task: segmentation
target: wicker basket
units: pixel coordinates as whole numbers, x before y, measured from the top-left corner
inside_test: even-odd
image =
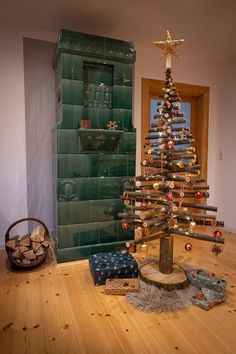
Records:
[[[28,268],[26,269],[32,268],[38,266],[44,262],[47,256],[49,247],[43,247],[42,245],[44,252],[44,254],[38,256],[30,261],[30,264],[19,263],[12,255],[13,251],[11,248],[6,245],[5,246],[5,248],[9,259],[11,263],[15,266],[19,268]],[[42,226],[43,226],[44,230],[44,239],[48,241],[50,240],[49,232],[47,227],[46,226],[41,220],[34,218],[23,218],[18,220],[12,224],[10,226],[6,232],[5,239],[5,244],[10,240],[11,240],[10,235],[10,231],[18,224],[24,222],[32,221],[36,222]],[[21,240],[21,237],[19,237],[19,240]]]

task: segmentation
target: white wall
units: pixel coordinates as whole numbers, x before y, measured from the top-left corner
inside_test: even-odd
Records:
[[[52,61],[55,45],[54,43],[32,39],[24,38],[23,42],[24,50],[24,67],[25,89],[26,152],[27,186],[27,195],[28,215],[40,218],[47,226],[49,230],[53,228],[52,177],[52,153],[51,132],[55,125],[55,74],[52,65]]]
[[[0,141],[1,163],[0,186],[1,190],[0,217],[0,244],[4,244],[4,235],[7,228],[13,221],[28,215],[27,194],[26,149],[24,81],[23,62],[23,37],[39,39],[52,42],[56,40],[57,33],[37,32],[22,28],[4,25],[0,25],[0,46],[1,50],[0,61],[0,100],[1,112]],[[222,66],[214,67],[204,58],[193,56],[188,46],[181,48],[182,60],[174,59],[173,72],[175,81],[210,86],[210,102],[209,157],[208,179],[211,189],[211,196],[210,203],[219,204],[220,216],[226,220],[226,226],[236,230],[236,222],[233,217],[234,201],[232,197],[236,175],[235,167],[228,152],[233,151],[233,134],[232,123],[235,127],[233,119],[233,96],[233,90],[234,80],[230,80],[230,68],[224,65],[226,72],[222,71]],[[137,129],[137,161],[140,161],[141,91],[141,77],[164,79],[164,62],[159,60],[159,51],[149,43],[142,43],[134,34],[132,38],[128,38],[133,41],[137,52],[137,59],[135,67],[134,124]],[[226,109],[231,126],[223,125],[223,133],[224,139],[220,141],[224,146],[226,160],[218,161],[219,138],[222,134],[222,115]],[[102,33],[113,38],[127,39],[124,33]],[[222,184],[222,176],[226,175],[227,170],[227,183]],[[222,74],[219,82],[216,81],[220,70]],[[219,93],[225,100],[223,104],[219,99]],[[217,91],[220,83],[220,92]],[[229,86],[231,92],[227,93]],[[236,70],[234,69],[234,77],[236,74]],[[227,139],[232,136],[232,140]]]
[[[216,129],[215,142],[215,151],[217,158],[217,162],[214,169],[214,181],[216,192],[216,197],[215,199],[218,206],[219,214],[220,218],[224,219],[226,228],[236,233],[236,209],[235,205],[236,197],[236,164],[235,160],[236,154],[236,145],[235,141],[236,127],[235,97],[236,93],[235,87],[236,77],[236,53],[223,62],[219,63],[217,93],[215,100],[216,100],[217,112],[215,122]],[[219,154],[221,150],[223,159],[219,160]]]
[[[41,38],[44,40],[55,41],[56,36],[49,33],[44,33],[33,31],[19,27],[2,24],[0,24],[0,46],[1,50],[0,59],[0,151],[1,160],[0,185],[0,246],[4,245],[4,238],[6,231],[10,224],[19,219],[28,216],[27,195],[26,151],[25,107],[24,74],[23,45],[23,37]]]
[[[0,243],[4,244],[4,237],[7,227],[14,221],[27,215],[27,198],[26,175],[26,152],[25,129],[24,85],[23,58],[23,43],[22,36],[13,28],[9,26],[0,26],[0,46],[1,50],[0,59],[0,147],[1,164],[0,183],[1,188],[0,199],[0,234],[1,238]]]

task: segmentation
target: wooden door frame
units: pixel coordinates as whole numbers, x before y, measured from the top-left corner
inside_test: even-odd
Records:
[[[201,167],[201,176],[207,179],[208,151],[208,132],[209,110],[209,87],[175,82],[176,90],[183,101],[188,101],[195,104],[192,107],[192,125],[191,129],[193,137],[196,141],[195,147],[196,147],[197,160]],[[144,150],[145,137],[148,135],[148,130],[150,127],[150,99],[158,99],[163,87],[163,81],[145,78],[142,78],[142,111],[141,134],[142,151],[141,152],[142,160],[145,159]]]

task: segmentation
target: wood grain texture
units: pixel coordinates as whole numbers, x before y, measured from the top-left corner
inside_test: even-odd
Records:
[[[87,261],[78,262],[57,266],[54,257],[50,252],[47,263],[33,270],[16,272],[9,270],[5,252],[0,251],[0,349],[2,354],[42,354],[47,353],[52,354],[65,353],[70,354],[87,353],[91,354],[118,353],[137,354],[201,353],[228,354],[236,352],[236,299],[235,295],[236,283],[236,235],[223,232],[226,242],[223,253],[216,257],[210,251],[212,244],[192,239],[193,251],[189,253],[184,250],[184,245],[188,238],[175,236],[174,263],[192,263],[203,267],[228,281],[227,294],[227,303],[216,306],[207,312],[197,307],[192,307],[188,310],[172,313],[141,313],[128,304],[123,296],[105,295],[103,286],[95,287],[92,281]],[[159,240],[149,242],[148,256],[159,255]],[[146,254],[138,253],[137,258],[144,260]],[[204,233],[203,228],[198,231]]]

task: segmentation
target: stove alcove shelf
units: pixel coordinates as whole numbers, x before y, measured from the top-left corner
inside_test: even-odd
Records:
[[[130,183],[129,179],[135,175],[136,132],[132,124],[132,79],[133,65],[135,61],[135,51],[132,43],[123,41],[64,30],[62,29],[58,39],[53,61],[56,77],[56,125],[53,131],[54,233],[55,245],[58,263],[86,258],[93,253],[114,251],[123,249],[126,241],[134,239],[134,230],[122,230],[119,214],[124,210],[124,204],[120,197]],[[91,129],[80,128],[80,120],[89,120],[91,124]],[[109,130],[109,121],[117,124],[117,130]]]

